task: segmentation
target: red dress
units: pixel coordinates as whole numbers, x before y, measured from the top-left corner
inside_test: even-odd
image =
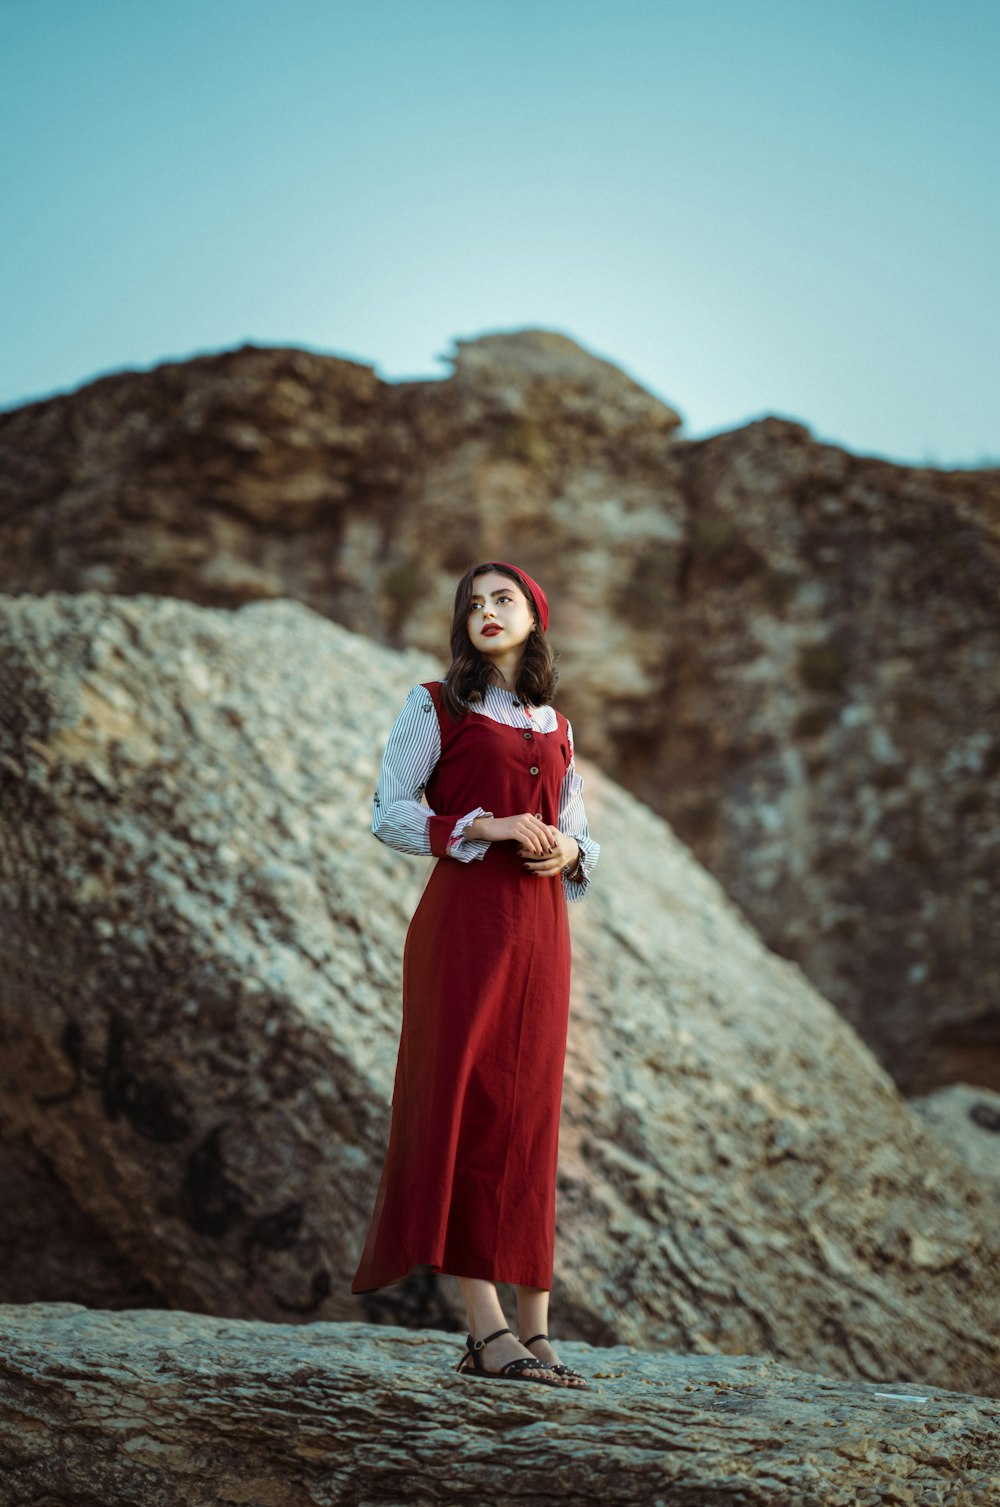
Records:
[[[410,923],[404,948],[402,1024],[394,1084],[389,1142],[366,1243],[350,1291],[362,1294],[399,1281],[417,1264],[450,1274],[552,1288],[556,1171],[568,1018],[571,953],[566,901],[560,876],[540,878],[523,868],[516,841],[492,842],[483,859],[464,863],[446,856],[446,844],[460,816],[479,806],[499,817],[531,812],[557,826],[561,786],[572,756],[566,719],[556,711],[557,729],[549,733],[504,725],[471,710],[454,724],[442,704],[440,683],[425,686],[435,704],[441,733],[441,755],[426,786],[432,853],[438,857]]]

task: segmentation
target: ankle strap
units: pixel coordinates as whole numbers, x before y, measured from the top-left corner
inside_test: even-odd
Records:
[[[549,1336],[545,1333],[541,1333],[533,1336],[528,1340],[521,1342],[527,1346],[538,1340],[543,1340],[548,1341]]]
[[[496,1331],[484,1339],[473,1340],[470,1334],[471,1348],[476,1351],[480,1350],[487,1344],[494,1339],[503,1334],[512,1332],[507,1326]]]

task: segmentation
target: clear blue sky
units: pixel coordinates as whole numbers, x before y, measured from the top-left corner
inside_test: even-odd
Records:
[[[0,0],[0,406],[75,388],[96,375],[251,343],[296,345],[372,362],[384,377],[440,376],[452,338],[533,325],[560,330],[620,365],[680,410],[690,436],[718,432],[770,411],[805,422],[819,436],[857,451],[941,466],[1000,463],[1000,0],[379,0]]]

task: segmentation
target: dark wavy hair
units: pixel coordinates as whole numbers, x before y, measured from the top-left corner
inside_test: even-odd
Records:
[[[444,680],[442,700],[453,721],[459,721],[471,704],[482,700],[487,686],[497,682],[495,670],[488,658],[477,649],[469,637],[468,620],[472,602],[474,577],[494,571],[507,576],[516,584],[527,601],[535,619],[534,626],[524,646],[516,683],[516,692],[521,699],[535,706],[551,702],[559,677],[555,659],[541,625],[537,604],[530,588],[514,570],[495,562],[484,562],[468,569],[457,585],[450,642],[452,661]]]

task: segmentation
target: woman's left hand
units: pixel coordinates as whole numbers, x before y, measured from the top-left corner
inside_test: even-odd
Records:
[[[525,869],[541,877],[551,877],[559,875],[563,869],[575,867],[579,859],[580,849],[576,839],[563,833],[553,826],[549,826],[548,831],[550,836],[551,846],[549,853],[541,856],[531,855],[523,848],[518,849]]]

